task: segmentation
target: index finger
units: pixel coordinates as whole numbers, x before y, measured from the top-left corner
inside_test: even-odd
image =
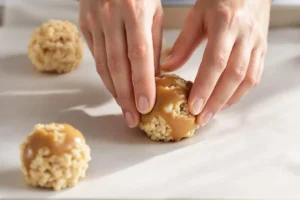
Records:
[[[234,44],[234,37],[229,34],[228,30],[222,28],[218,28],[208,33],[208,41],[199,70],[192,88],[189,98],[189,111],[195,115],[199,114],[212,93],[220,77],[227,65],[228,60],[232,49]]]
[[[153,107],[155,99],[155,79],[154,56],[152,36],[152,31],[151,29],[152,25],[152,21],[146,21],[145,16],[141,16],[141,18],[137,19],[129,20],[125,22],[128,50],[128,55],[131,65],[131,69],[133,85],[137,108],[141,114],[148,113]]]

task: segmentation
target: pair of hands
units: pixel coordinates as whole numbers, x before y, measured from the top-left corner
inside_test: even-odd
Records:
[[[207,43],[197,75],[188,100],[189,111],[197,116],[197,122],[203,126],[218,112],[236,103],[253,87],[259,83],[263,71],[264,59],[267,49],[267,38],[271,0],[250,1],[246,0],[198,0],[189,12],[183,28],[168,57],[160,64],[160,57],[162,42],[162,30],[163,12],[160,0],[80,0],[80,14],[79,19],[80,27],[96,63],[97,71],[105,85],[121,107],[129,127],[136,127],[140,120],[140,113],[148,113],[153,108],[155,101],[155,75],[159,74],[160,68],[164,71],[172,71],[182,67],[197,47],[206,39]]]

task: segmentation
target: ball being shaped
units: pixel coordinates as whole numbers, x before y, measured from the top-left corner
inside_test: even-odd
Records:
[[[195,131],[199,126],[196,122],[196,117],[189,112],[187,103],[189,94],[192,86],[192,82],[186,81],[178,76],[173,74],[165,74],[156,77],[156,101],[153,109],[149,113],[141,115],[141,121],[139,125],[142,130],[153,140],[160,141],[178,141],[184,138],[193,136]]]
[[[73,70],[78,66],[81,61],[83,57],[83,53],[84,49],[83,41],[79,32],[76,26],[69,21],[53,20],[49,20],[34,30],[30,38],[28,46],[28,56],[30,60],[37,70],[43,72],[65,73],[69,72]]]
[[[86,142],[84,137],[80,131],[68,124],[49,123],[51,124],[39,124],[35,125],[33,130],[26,139],[20,146],[21,154],[20,156],[21,160],[21,168],[27,183],[33,187],[48,188],[56,190],[61,190],[68,187],[73,187],[82,179],[86,176],[86,171],[88,168],[88,163],[91,159],[90,154],[90,149]]]

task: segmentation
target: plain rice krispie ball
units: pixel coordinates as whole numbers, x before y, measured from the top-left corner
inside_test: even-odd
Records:
[[[31,36],[28,46],[28,56],[34,66],[38,70],[42,72],[49,72],[64,73],[69,72],[76,68],[82,60],[84,47],[82,38],[76,26],[68,21],[54,20],[50,20],[43,24],[34,31]]]
[[[40,124],[35,125],[34,129],[26,139],[25,142],[20,145],[21,155],[21,168],[27,183],[32,186],[36,187],[51,188],[55,190],[60,190],[64,188],[75,186],[80,180],[86,176],[86,171],[88,167],[88,163],[91,159],[90,154],[90,149],[86,142],[84,137],[80,131],[68,124],[63,124],[51,123],[46,125]]]
[[[192,82],[185,80],[176,75],[170,74],[171,75],[165,74],[156,77],[156,101],[154,107],[150,113],[146,114],[142,114],[141,118],[140,127],[152,140],[173,141],[178,141],[184,138],[190,137],[194,135],[194,131],[200,126],[196,122],[195,116],[188,112],[187,102],[190,90],[192,86]]]

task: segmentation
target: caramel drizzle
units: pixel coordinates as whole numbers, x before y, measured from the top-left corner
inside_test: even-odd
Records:
[[[191,130],[196,128],[197,126],[195,118],[183,116],[178,116],[171,112],[165,112],[165,108],[172,104],[174,106],[180,102],[186,102],[186,99],[189,95],[190,90],[192,86],[192,82],[186,82],[187,86],[188,87],[184,87],[178,86],[175,80],[179,80],[177,76],[167,75],[161,75],[156,80],[156,101],[154,107],[151,112],[143,116],[143,124],[151,123],[152,119],[157,116],[161,116],[167,123],[171,129],[171,135],[174,140],[177,141],[185,137],[187,133]],[[173,85],[176,88],[172,88]]]
[[[70,153],[74,147],[79,144],[83,142],[85,142],[85,140],[83,136],[80,131],[77,130],[73,127],[67,124],[63,124],[64,126],[65,139],[64,139],[63,143],[54,142],[54,136],[51,132],[47,132],[43,130],[38,131],[28,137],[28,144],[26,145],[25,150],[23,156],[23,162],[27,171],[29,172],[31,162],[35,159],[35,158],[38,153],[39,149],[46,147],[50,150],[50,154],[46,157],[50,156],[55,155],[59,156],[65,153]]]

